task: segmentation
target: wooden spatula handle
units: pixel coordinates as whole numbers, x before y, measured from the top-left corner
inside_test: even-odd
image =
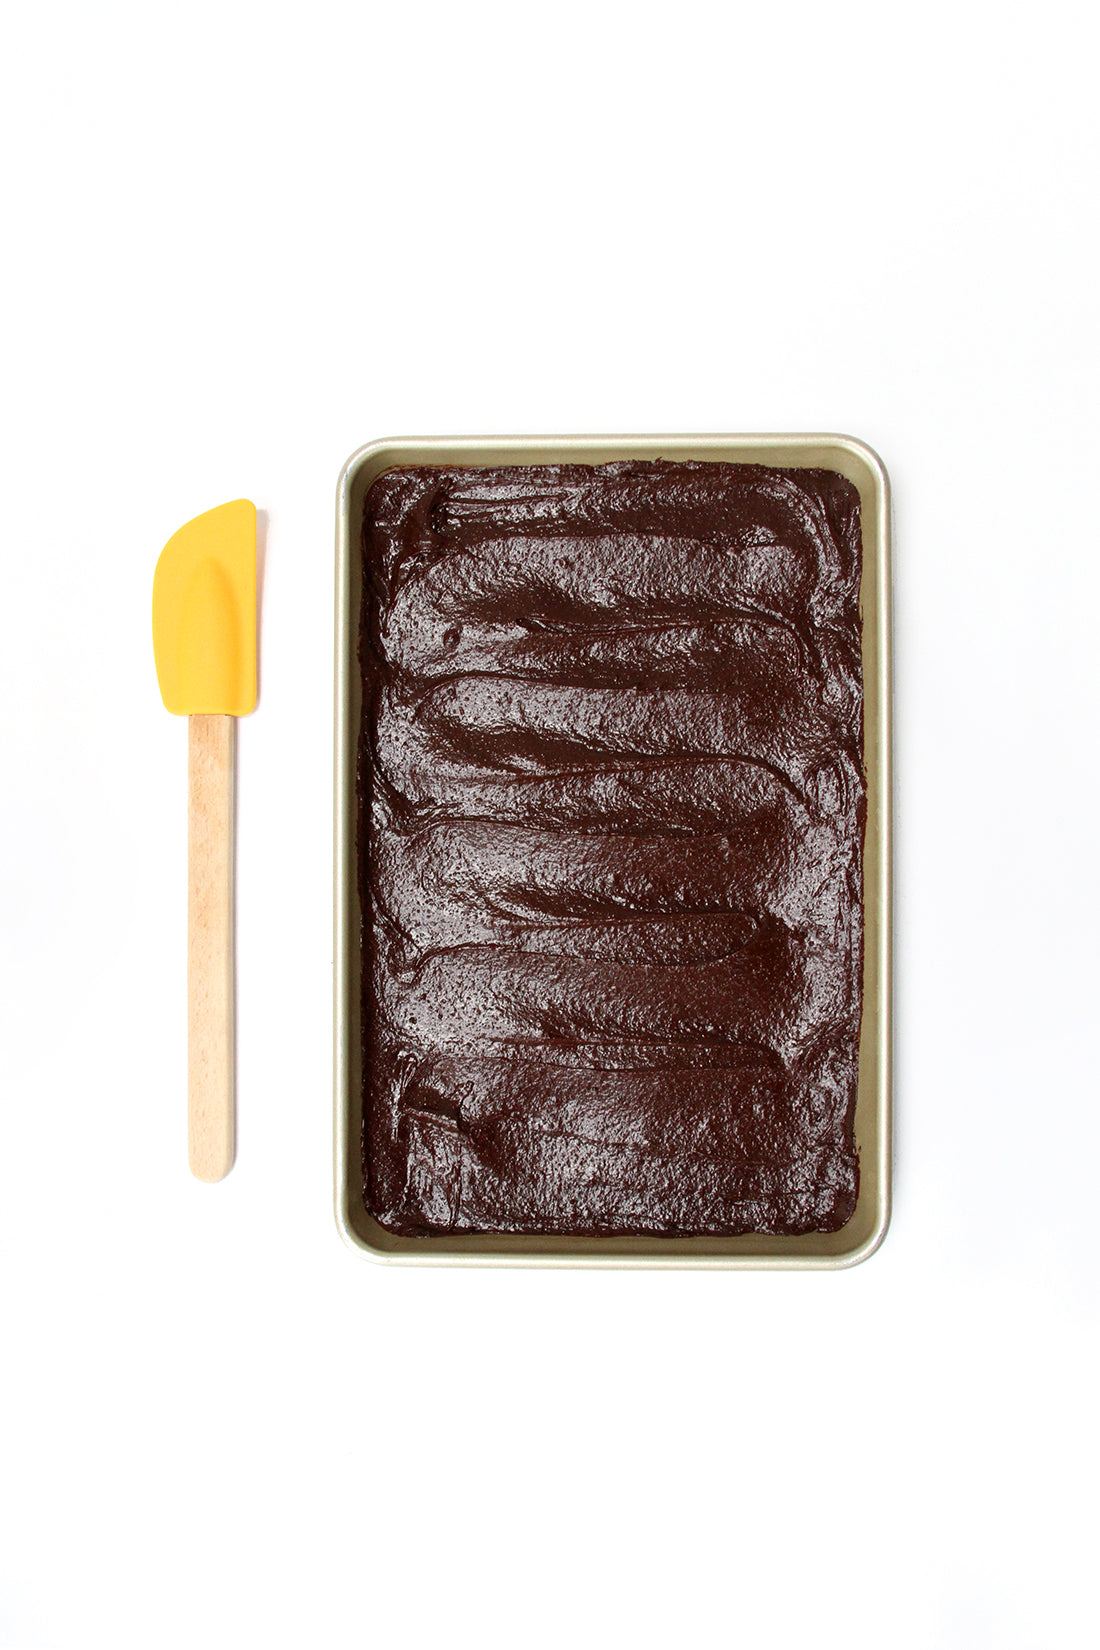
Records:
[[[234,868],[235,718],[227,715],[192,715],[189,719],[188,1076],[189,1163],[193,1174],[203,1181],[219,1181],[229,1172],[234,1159],[235,1015],[234,946]]]

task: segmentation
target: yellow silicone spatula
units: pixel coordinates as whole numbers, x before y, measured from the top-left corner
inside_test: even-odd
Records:
[[[159,687],[167,710],[189,718],[188,1079],[188,1131],[190,1168],[201,1181],[220,1181],[234,1161],[234,849],[235,719],[253,710],[256,696],[256,509],[244,499],[222,505],[188,522],[168,541],[156,565],[153,590],[153,641]]]

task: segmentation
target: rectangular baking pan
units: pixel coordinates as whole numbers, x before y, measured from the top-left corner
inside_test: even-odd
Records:
[[[882,1241],[889,1219],[891,1162],[891,766],[889,490],[885,469],[872,449],[844,435],[790,435],[406,438],[374,442],[355,451],[340,474],[337,497],[335,779],[335,1209],[338,1228],[349,1245],[376,1260],[403,1263],[772,1269],[836,1269],[867,1259]],[[865,919],[864,997],[855,1134],[860,1160],[860,1188],[856,1211],[837,1232],[786,1236],[751,1234],[734,1237],[639,1237],[476,1235],[393,1236],[372,1219],[364,1205],[361,1159],[362,1100],[360,1022],[361,914],[358,889],[356,768],[362,697],[357,652],[362,586],[360,535],[365,495],[381,472],[397,466],[447,465],[484,466],[580,463],[655,458],[829,468],[852,480],[860,492],[863,541],[861,598],[868,815],[864,859]]]

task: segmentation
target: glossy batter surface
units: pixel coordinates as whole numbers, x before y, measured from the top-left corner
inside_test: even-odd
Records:
[[[859,1170],[853,1136],[861,1007],[863,776],[859,497],[835,472],[707,463],[627,462],[601,466],[393,469],[374,482],[365,509],[359,855],[364,929],[364,1165],[367,1209],[391,1231],[652,1234],[798,1233],[839,1228],[855,1209]]]

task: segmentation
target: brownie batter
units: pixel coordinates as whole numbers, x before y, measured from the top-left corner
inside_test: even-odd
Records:
[[[364,933],[364,1165],[367,1209],[393,1233],[683,1234],[799,1233],[838,1229],[854,1211],[859,1171],[853,1135],[861,1009],[863,777],[859,498],[855,486],[832,471],[708,463],[624,462],[600,466],[393,469],[374,482],[365,508],[359,854]]]

